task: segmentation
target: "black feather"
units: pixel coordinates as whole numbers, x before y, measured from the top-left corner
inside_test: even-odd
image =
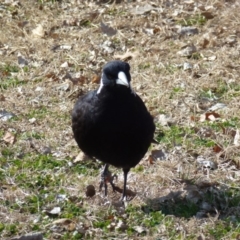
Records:
[[[130,67],[127,63],[119,61],[114,61],[106,64],[103,70],[102,80],[103,86],[100,92],[96,90],[90,92],[78,100],[75,105],[72,114],[72,127],[75,139],[79,147],[84,153],[101,161],[107,164],[122,168],[126,177],[129,170],[137,165],[146,153],[153,139],[153,135],[155,130],[155,126],[152,118],[140,97],[133,92],[131,88],[116,83],[117,78],[120,71],[124,72],[130,85],[131,77],[129,72]],[[123,199],[126,194],[126,187],[124,183]]]

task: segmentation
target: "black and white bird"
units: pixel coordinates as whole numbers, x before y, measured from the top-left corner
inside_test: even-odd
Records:
[[[130,83],[131,82],[130,67],[128,63],[120,61],[110,61],[104,67],[102,73],[100,86],[98,90],[92,91],[81,97],[77,100],[72,113],[72,128],[76,142],[81,150],[87,155],[106,163],[103,173],[104,177],[108,175],[108,170],[109,164],[123,169],[124,175],[124,185],[122,199],[123,201],[126,196],[127,175],[130,169],[138,164],[147,151],[153,139],[155,128],[153,119],[142,100],[132,89]],[[107,187],[105,182],[105,194],[107,194]],[[113,189],[115,187],[111,181]]]

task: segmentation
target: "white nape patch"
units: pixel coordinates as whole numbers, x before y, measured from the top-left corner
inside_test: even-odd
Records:
[[[101,91],[104,85],[102,79],[101,77],[101,79],[99,89],[98,88],[97,93],[98,95]]]
[[[129,87],[129,82],[128,82],[126,74],[124,72],[120,71],[118,74],[118,79],[116,81],[117,84],[123,85]]]

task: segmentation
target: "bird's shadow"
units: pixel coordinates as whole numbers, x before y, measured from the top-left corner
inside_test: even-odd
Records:
[[[194,185],[186,183],[183,189],[174,191],[170,191],[167,195],[159,197],[151,198],[146,199],[145,203],[141,208],[144,213],[148,214],[151,212],[161,211],[165,215],[172,215],[176,217],[188,219],[192,217],[195,217],[199,219],[213,217],[217,219],[226,220],[240,223],[240,191],[236,189],[225,186],[220,186],[216,183],[210,184],[204,184]]]

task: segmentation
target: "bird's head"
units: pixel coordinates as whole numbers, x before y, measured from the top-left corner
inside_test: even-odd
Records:
[[[120,85],[124,86],[128,88],[132,91],[130,83],[131,79],[130,70],[130,66],[128,63],[121,61],[119,61],[115,60],[117,61],[112,61],[107,63],[103,68],[103,69],[100,86],[97,92],[98,93],[100,93],[103,87],[113,87],[113,88]]]

